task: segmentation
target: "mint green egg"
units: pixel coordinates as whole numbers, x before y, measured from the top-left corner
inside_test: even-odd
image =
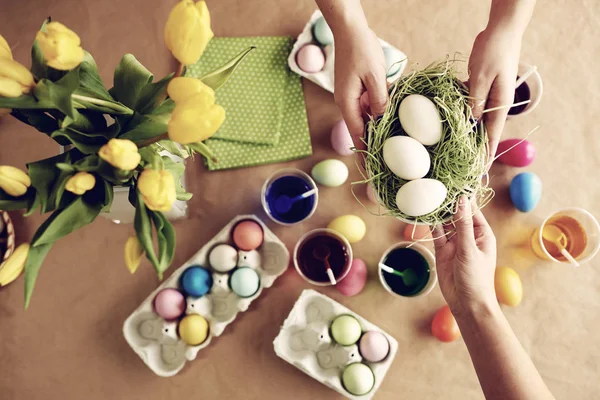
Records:
[[[384,47],[383,51],[385,56],[387,75],[389,77],[395,75],[399,72],[404,62],[405,56],[393,47]]]
[[[314,166],[311,172],[312,177],[320,184],[329,187],[338,187],[345,183],[348,177],[349,172],[346,166],[342,161],[335,159],[329,159],[320,162]]]
[[[243,267],[235,269],[231,275],[229,283],[231,288],[234,293],[243,298],[250,297],[254,295],[258,290],[260,286],[260,279],[257,273],[254,269],[247,267]]]
[[[373,371],[366,364],[360,363],[354,363],[347,366],[342,373],[342,382],[345,389],[350,393],[356,396],[364,395],[368,393],[373,389],[375,382],[375,377]]]
[[[362,332],[361,326],[357,319],[349,315],[342,315],[335,318],[331,326],[331,334],[334,341],[343,346],[349,346],[357,343],[361,336]]]
[[[323,46],[329,45],[329,44],[333,43],[334,39],[333,33],[326,21],[324,17],[320,17],[313,26],[313,38]]]

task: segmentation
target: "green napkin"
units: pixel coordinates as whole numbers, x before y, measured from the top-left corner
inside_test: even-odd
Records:
[[[226,109],[226,120],[214,137],[218,139],[251,143],[275,145],[279,142],[284,91],[287,81],[287,59],[292,46],[292,40],[288,37],[240,37],[238,38],[212,38],[198,63],[187,67],[186,75],[198,77],[223,65],[241,51],[251,46],[258,47],[249,54],[227,83],[217,91],[216,101]]]

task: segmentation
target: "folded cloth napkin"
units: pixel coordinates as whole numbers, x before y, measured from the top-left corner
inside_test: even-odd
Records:
[[[226,108],[226,120],[218,133],[206,142],[217,158],[218,164],[206,159],[208,170],[217,170],[246,167],[294,160],[312,155],[312,151],[301,78],[299,75],[291,73],[287,66],[287,57],[292,46],[292,39],[288,37],[259,37],[257,38],[213,38],[209,47],[214,41],[231,44],[226,46],[217,43],[217,46],[230,49],[228,54],[218,63],[212,61],[211,57],[215,56],[215,52],[205,52],[199,64],[189,67],[186,75],[199,77],[206,71],[219,66],[249,46],[254,45],[259,48],[249,55],[236,70],[230,80],[217,91],[217,102]],[[265,118],[253,118],[250,130],[224,130],[229,120],[243,121],[244,117],[256,110],[260,98],[263,102],[263,107],[271,107],[271,113],[261,113]],[[276,69],[275,76],[285,75],[281,94],[277,98],[269,85],[248,87],[244,80],[240,83],[239,77],[248,73],[248,80],[267,81]],[[266,134],[279,132],[279,139],[274,143],[250,142],[247,137],[249,131]],[[264,61],[252,61],[250,68],[246,63],[254,56],[264,57]],[[261,46],[266,46],[271,50],[261,52]],[[283,50],[285,57],[279,58]],[[210,64],[211,68],[206,67],[203,63]],[[248,67],[252,72],[244,72]],[[270,105],[264,104],[267,98]],[[277,58],[272,53],[278,53]],[[202,69],[197,68],[202,64]]]
[[[224,64],[243,50],[251,46],[256,46],[256,49],[249,54],[224,86],[217,91],[216,101],[226,109],[226,118],[223,125],[213,138],[218,139],[263,144],[277,145],[280,135],[281,115],[284,92],[287,82],[287,59],[292,46],[292,40],[288,37],[239,37],[235,38],[212,38],[199,62],[187,67],[186,75],[200,77]]]

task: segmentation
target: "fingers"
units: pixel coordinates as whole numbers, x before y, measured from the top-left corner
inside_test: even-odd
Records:
[[[448,239],[444,231],[444,229],[441,225],[437,225],[432,229],[432,233],[434,240],[434,244],[436,252],[437,253],[448,241]]]
[[[477,119],[481,118],[483,111],[486,107],[488,96],[493,79],[489,79],[485,74],[474,73],[474,75],[469,77],[469,95],[471,98],[471,102],[473,113],[473,117]]]
[[[361,96],[364,91],[361,80],[357,77],[341,87],[336,87],[334,95],[335,97],[336,103],[340,109],[344,120],[352,137],[355,146],[358,148],[364,147],[363,143],[361,139],[364,132],[364,124],[360,102]]]
[[[453,221],[456,229],[457,251],[466,251],[475,246],[474,229],[473,223],[471,203],[466,196],[461,196],[459,199],[458,210],[454,217]]]
[[[370,71],[364,78],[364,84],[367,90],[369,101],[369,107],[373,116],[378,116],[384,113],[388,98],[386,78],[384,68],[380,71]]]
[[[486,113],[485,120],[489,141],[489,153],[490,157],[494,156],[504,127],[509,109],[509,105],[513,104],[514,99],[515,81],[516,77],[511,74],[499,74],[496,78],[493,83],[490,90],[486,107],[490,109],[497,107],[504,107],[500,109]]]
[[[479,245],[484,251],[491,250],[495,247],[495,236],[489,224],[480,209],[477,209],[473,215],[474,230],[477,236],[476,238]]]

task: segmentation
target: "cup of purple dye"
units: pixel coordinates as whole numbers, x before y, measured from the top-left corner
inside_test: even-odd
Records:
[[[266,214],[275,222],[284,225],[291,225],[299,223],[311,217],[314,213],[317,207],[318,201],[318,189],[316,184],[310,176],[301,170],[295,169],[282,169],[271,175],[264,183],[261,194],[261,203]]]

